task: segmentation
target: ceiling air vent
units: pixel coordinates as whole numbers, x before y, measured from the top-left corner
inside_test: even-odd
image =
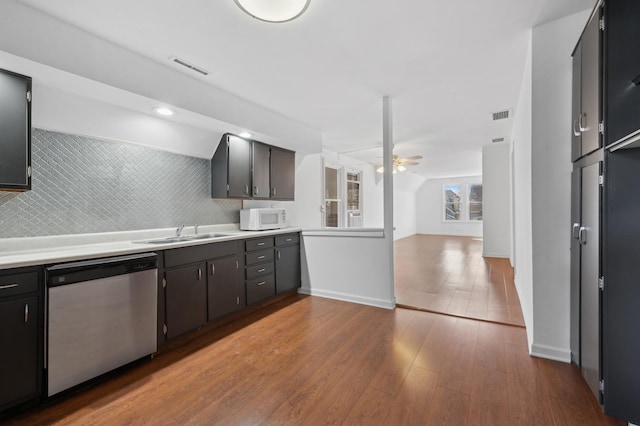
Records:
[[[210,75],[208,71],[200,67],[198,67],[186,61],[181,59],[174,56],[168,59],[172,60],[171,61],[182,66],[194,71],[204,76]]]
[[[509,110],[503,110],[505,111],[501,111],[492,113],[493,119],[493,121],[505,119],[509,118],[510,112],[509,114]]]
[[[505,138],[503,137],[499,137],[501,138],[496,138],[492,139],[492,143],[504,142],[505,140]]]

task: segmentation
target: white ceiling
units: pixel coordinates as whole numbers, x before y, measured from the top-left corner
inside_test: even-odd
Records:
[[[211,72],[206,78],[189,73],[203,82],[249,100],[322,132],[324,147],[338,152],[381,146],[381,97],[389,94],[394,100],[394,139],[400,156],[423,155],[425,159],[411,170],[425,177],[476,175],[481,173],[481,147],[492,142],[491,113],[516,106],[525,64],[530,29],[537,24],[591,8],[596,0],[349,0],[313,0],[306,13],[297,20],[282,24],[270,24],[253,19],[241,11],[232,0],[100,0],[19,0],[30,6],[172,68],[169,57],[176,56]]]

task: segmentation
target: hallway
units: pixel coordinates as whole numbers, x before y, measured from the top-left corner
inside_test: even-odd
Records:
[[[524,320],[514,282],[514,272],[507,258],[482,258],[482,240],[478,238],[430,235],[415,235],[398,240],[394,244],[395,288],[396,302],[399,306],[469,318],[484,320],[520,326],[524,327]]]

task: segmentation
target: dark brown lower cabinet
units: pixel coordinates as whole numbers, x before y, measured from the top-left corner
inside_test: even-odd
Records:
[[[40,400],[41,394],[43,357],[42,352],[43,339],[42,334],[42,275],[40,267],[15,270],[0,271],[0,418],[4,411],[27,402]]]
[[[208,281],[208,320],[211,321],[240,309],[244,306],[244,288],[241,277],[239,267],[239,261],[236,256],[207,261]]]
[[[166,335],[168,339],[199,327],[207,322],[207,292],[205,262],[165,271],[166,287],[165,301],[166,305]]]
[[[275,260],[276,282],[276,293],[279,294],[300,287],[301,283],[300,249],[299,242],[299,234],[295,233],[276,237]]]

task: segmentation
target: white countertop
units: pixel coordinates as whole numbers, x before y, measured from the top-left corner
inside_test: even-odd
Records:
[[[175,228],[145,230],[104,233],[15,238],[0,238],[0,269],[5,269],[29,266],[49,264],[96,258],[147,252],[226,241],[294,232],[300,232],[302,228],[290,227],[276,230],[260,231],[240,231],[237,224],[199,226],[199,234],[220,233],[226,236],[214,238],[168,243],[141,243],[133,241],[147,240],[155,238],[169,237],[175,235]],[[182,235],[194,235],[194,227],[186,227]]]

